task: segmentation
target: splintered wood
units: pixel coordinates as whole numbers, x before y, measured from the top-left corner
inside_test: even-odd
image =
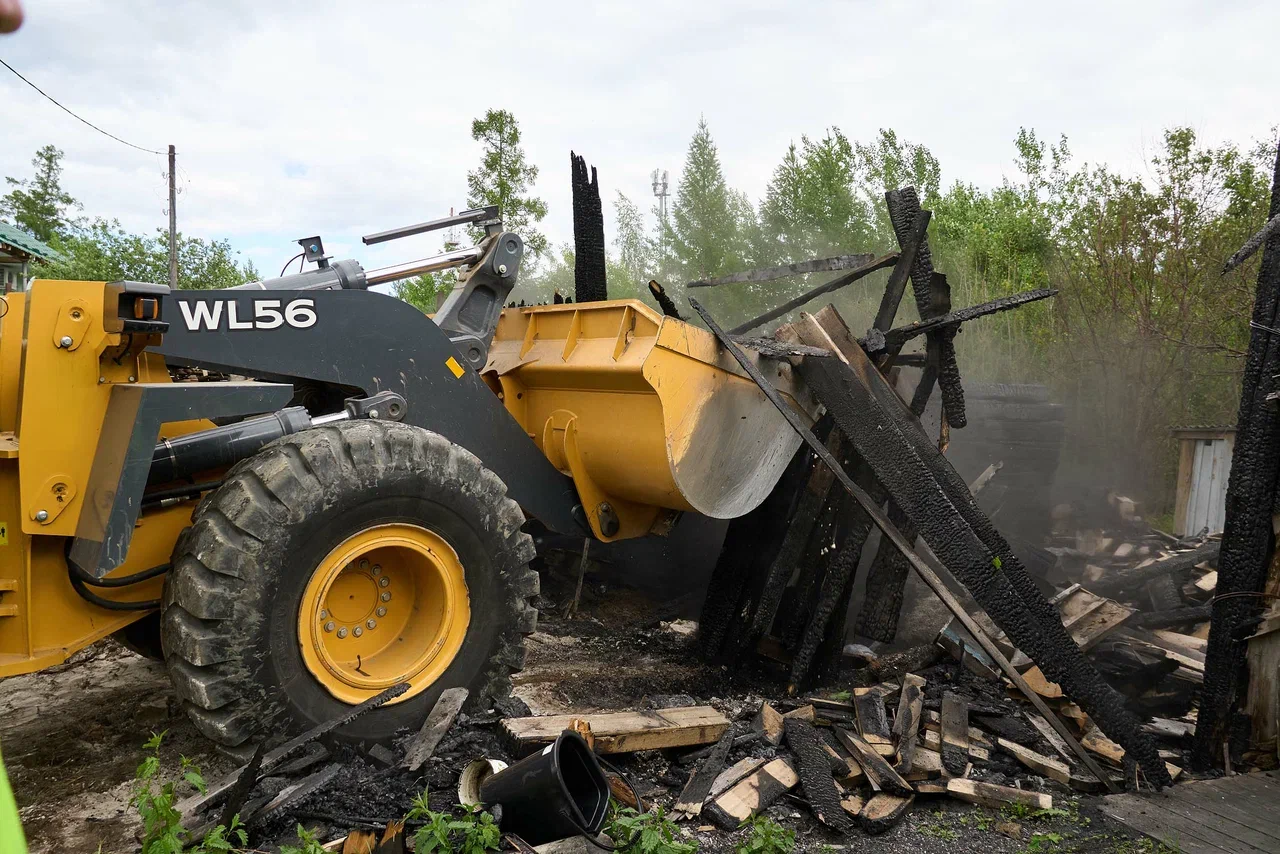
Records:
[[[948,692],[943,695],[941,710],[941,752],[943,764],[947,772],[953,776],[962,776],[968,761],[969,742],[968,709],[966,701],[954,693]]]
[[[791,760],[781,756],[769,762],[757,771],[744,778],[704,806],[704,813],[725,830],[734,830],[744,821],[768,806],[799,783],[799,777]]]
[[[903,681],[893,733],[897,741],[897,770],[904,776],[912,771],[923,705],[923,691],[926,680],[914,674],[906,674]]]
[[[594,736],[596,753],[605,754],[621,753],[708,744],[717,741],[729,727],[730,721],[709,705],[644,711],[591,714],[574,714],[506,719],[502,724],[505,733],[515,744],[522,755],[553,741],[576,719],[587,721]]]

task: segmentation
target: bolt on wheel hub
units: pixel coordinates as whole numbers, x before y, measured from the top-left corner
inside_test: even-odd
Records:
[[[427,689],[444,673],[461,648],[470,620],[469,597],[462,565],[452,547],[440,535],[416,525],[399,523],[370,527],[347,538],[321,560],[303,592],[298,622],[298,643],[307,669],[335,699],[355,705],[400,682],[410,682],[411,688],[394,702],[401,702]]]

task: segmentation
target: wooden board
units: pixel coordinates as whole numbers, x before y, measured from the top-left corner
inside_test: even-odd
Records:
[[[914,795],[900,796],[882,792],[873,796],[865,805],[858,816],[859,823],[864,832],[872,836],[883,833],[892,828],[909,810],[914,800]]]
[[[1086,651],[1107,635],[1118,628],[1133,615],[1134,610],[1113,600],[1095,594],[1083,588],[1077,588],[1057,603],[1063,624],[1082,651]]]
[[[773,760],[757,771],[746,777],[711,801],[704,808],[704,813],[725,830],[736,830],[741,823],[768,806],[799,783],[799,777],[790,759],[781,757]]]
[[[407,750],[402,766],[411,771],[417,771],[432,754],[447,732],[468,697],[468,689],[458,687],[444,690],[433,707],[422,727]]]
[[[927,727],[920,733],[920,745],[929,749],[941,752],[942,746],[940,733],[935,729]],[[982,762],[990,759],[990,752],[985,748],[970,743],[968,751],[968,758]]]
[[[960,778],[952,778],[947,781],[947,791],[951,795],[963,801],[998,809],[1009,804],[1023,804],[1034,809],[1051,809],[1054,801],[1050,795]]]
[[[916,748],[913,758],[912,770],[903,774],[904,778],[914,785],[918,781],[931,779],[941,776],[944,771],[940,752],[921,746]]]
[[[1072,753],[1065,741],[1045,718],[1033,712],[1027,712],[1025,716],[1032,725],[1064,760],[1073,761]]]
[[[966,700],[950,691],[943,695],[940,717],[941,752],[944,768],[953,776],[961,776],[968,761],[969,740],[968,735],[968,705]]]
[[[518,746],[522,755],[553,741],[575,719],[587,720],[594,734],[596,753],[607,754],[707,744],[717,741],[729,726],[731,722],[710,705],[656,710],[590,714],[575,714],[507,719],[502,722],[503,730]]]
[[[1070,766],[1061,761],[1045,756],[1001,737],[998,741],[999,747],[1012,755],[1024,765],[1041,776],[1049,778],[1065,785],[1069,785],[1071,774]]]
[[[904,776],[912,771],[914,756],[917,747],[918,735],[923,705],[923,691],[926,681],[923,677],[909,673],[904,676],[897,713],[893,728],[897,749],[897,770]]]
[[[857,735],[841,728],[834,728],[835,735],[843,747],[850,752],[862,768],[875,792],[887,791],[905,795],[913,792],[910,784],[882,757],[869,745]]]
[[[1095,726],[1087,731],[1080,741],[1086,749],[1105,758],[1116,766],[1122,766],[1125,753],[1124,749],[1109,739]],[[1181,768],[1166,761],[1165,765],[1171,779],[1176,781],[1182,772]]]
[[[1108,816],[1185,854],[1257,854],[1280,851],[1280,787],[1273,773],[1239,774],[1214,780],[1189,782],[1155,793],[1113,795],[1103,799],[1101,809]]]
[[[858,729],[863,739],[870,745],[891,744],[891,733],[887,718],[883,695],[877,690],[870,688],[856,689],[854,696],[854,703],[857,713]]]
[[[1064,696],[1062,689],[1057,683],[1049,682],[1044,676],[1037,665],[1022,673],[1024,679],[1032,690],[1038,695],[1047,699],[1056,699]]]
[[[754,730],[763,732],[766,740],[774,746],[780,745],[783,735],[783,716],[768,703],[764,701],[752,725]]]
[[[699,817],[704,801],[708,798],[715,779],[723,769],[726,760],[733,745],[734,737],[732,729],[726,729],[709,754],[692,772],[672,811],[681,813],[690,818]]]
[[[760,769],[768,760],[763,758],[745,757],[722,771],[714,780],[708,798],[714,798],[750,774]]]

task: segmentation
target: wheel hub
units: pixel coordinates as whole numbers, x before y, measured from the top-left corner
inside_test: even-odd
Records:
[[[446,671],[461,647],[470,621],[469,598],[462,566],[453,548],[438,534],[416,525],[397,523],[366,528],[343,541],[320,562],[305,588],[299,613],[298,640],[307,670],[337,699],[355,705],[396,684],[408,681],[411,689],[395,701],[401,702],[428,688]]]

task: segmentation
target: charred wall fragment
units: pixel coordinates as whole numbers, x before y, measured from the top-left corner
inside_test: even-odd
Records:
[[[1280,414],[1267,396],[1277,390],[1277,377],[1280,373],[1280,336],[1273,333],[1280,321],[1280,232],[1273,232],[1265,242],[1258,277],[1250,341],[1245,363],[1234,451],[1226,497],[1225,524],[1219,561],[1218,590],[1213,607],[1193,765],[1200,770],[1215,764],[1230,728],[1230,718],[1245,681],[1246,644],[1236,630],[1260,612],[1263,602],[1261,596],[1274,543],[1272,516],[1276,502],[1277,475],[1280,471]],[[1269,217],[1280,215],[1280,148],[1276,157]]]
[[[575,251],[575,302],[602,301],[607,299],[606,262],[602,206],[596,168],[591,166],[589,173],[584,158],[571,152],[571,172]]]

